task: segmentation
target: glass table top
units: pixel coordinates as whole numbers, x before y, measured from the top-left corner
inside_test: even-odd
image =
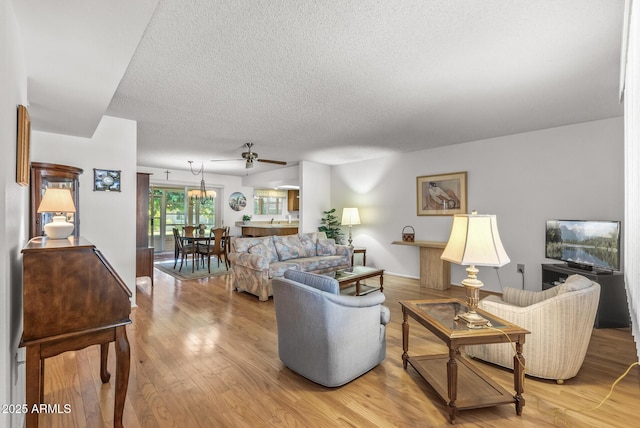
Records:
[[[464,320],[456,321],[454,319],[456,315],[468,312],[468,307],[460,302],[456,302],[446,301],[447,302],[417,303],[416,307],[430,317],[436,320],[447,328],[453,331],[462,331],[477,330],[475,329],[470,329]],[[482,311],[481,315],[485,318],[489,320],[494,328],[505,328],[509,327],[501,321]]]
[[[356,276],[369,274],[376,271],[380,271],[381,269],[365,266],[360,265],[356,265],[351,267],[347,269],[339,270],[335,272],[335,279],[339,281],[345,279]]]

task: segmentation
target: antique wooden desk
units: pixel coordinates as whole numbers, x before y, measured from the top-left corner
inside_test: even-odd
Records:
[[[77,350],[96,344],[101,346],[100,376],[103,383],[109,382],[110,374],[106,368],[109,342],[115,342],[116,360],[116,383],[114,413],[114,427],[121,427],[130,366],[130,352],[125,325],[130,324],[131,292],[95,246],[83,238],[74,237],[58,240],[38,237],[30,240],[23,250],[23,308],[24,328],[20,347],[26,347],[26,399],[29,411],[26,416],[26,424],[29,428],[38,427],[38,413],[31,413],[32,406],[42,404],[44,387],[44,360],[67,351]]]
[[[524,358],[522,354],[522,348],[525,341],[525,335],[531,332],[478,309],[478,313],[491,321],[493,328],[469,329],[464,321],[454,321],[454,315],[468,311],[466,305],[457,299],[436,299],[434,300],[421,300],[401,301],[403,316],[403,366],[406,370],[408,362],[431,385],[447,406],[450,422],[454,423],[457,410],[492,406],[500,404],[515,403],[517,415],[521,415],[525,401],[522,396],[524,379]],[[511,394],[491,379],[460,354],[460,348],[465,345],[510,342],[515,343],[514,366],[514,381],[515,395]],[[408,317],[411,317],[434,334],[449,347],[449,355],[408,356],[409,332]],[[458,379],[462,385],[458,389]]]

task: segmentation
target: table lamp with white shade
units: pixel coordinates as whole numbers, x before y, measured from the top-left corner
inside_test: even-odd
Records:
[[[75,213],[76,210],[70,190],[65,188],[47,188],[37,211],[39,213],[49,212],[54,213],[52,221],[44,225],[44,229],[47,236],[51,239],[65,239],[73,233],[74,225],[66,221],[65,213]]]
[[[510,260],[504,249],[498,232],[496,216],[479,214],[474,212],[470,215],[454,215],[450,238],[440,258],[453,263],[469,266],[466,270],[469,276],[460,283],[466,288],[468,303],[468,312],[457,316],[456,319],[462,319],[466,321],[469,328],[478,328],[491,325],[488,321],[476,312],[479,300],[479,290],[484,284],[476,278],[479,271],[475,266],[486,266],[499,267],[507,264]]]
[[[345,225],[349,227],[349,236],[348,241],[349,247],[353,248],[352,241],[352,226],[361,224],[359,214],[358,208],[344,208],[342,218],[341,225],[345,226]]]

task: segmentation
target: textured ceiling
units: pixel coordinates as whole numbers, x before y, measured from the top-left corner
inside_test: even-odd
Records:
[[[397,0],[361,0],[322,2],[311,0],[254,1],[160,0],[105,114],[138,120],[138,165],[185,170],[188,160],[205,161],[206,171],[245,175],[243,162],[206,162],[211,159],[238,159],[244,143],[252,141],[261,157],[292,162],[303,160],[337,164],[399,152],[405,152],[623,115],[617,99],[623,0]],[[111,24],[114,34],[127,28],[127,21]],[[78,104],[92,104],[91,90]],[[265,170],[262,163],[252,171]],[[137,2],[112,2],[121,5]]]

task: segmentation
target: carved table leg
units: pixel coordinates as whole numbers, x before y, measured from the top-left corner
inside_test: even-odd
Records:
[[[522,409],[525,404],[525,400],[523,396],[522,397],[524,382],[524,377],[525,373],[524,368],[525,361],[522,352],[522,345],[519,339],[516,343],[516,354],[514,357],[514,387],[516,394],[514,398],[516,407],[516,412],[519,417],[522,413]]]
[[[118,326],[115,331],[116,369],[116,385],[114,409],[114,427],[119,428],[123,428],[123,415],[129,377],[130,365],[130,349],[125,326]]]
[[[384,281],[383,280],[383,274],[381,274],[380,277],[380,292],[383,292]]]
[[[100,371],[100,375],[102,383],[108,383],[111,375],[107,368],[107,364],[109,348],[109,343],[104,343],[100,345],[101,350]]]
[[[457,375],[458,370],[456,358],[457,350],[450,348],[449,351],[449,360],[447,364],[447,378],[448,394],[449,400],[448,407],[450,423],[455,423],[456,411],[456,406],[455,402],[457,398]]]
[[[408,315],[404,306],[402,308],[403,317],[402,328],[402,338],[403,352],[402,357],[403,363],[403,367],[406,371],[407,367],[408,352],[409,336],[409,332]]]

